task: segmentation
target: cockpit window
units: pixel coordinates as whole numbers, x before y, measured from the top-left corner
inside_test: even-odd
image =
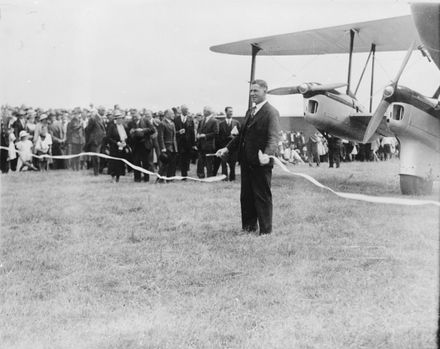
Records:
[[[307,109],[309,113],[314,114],[317,112],[318,108],[318,102],[313,100],[309,100],[308,103]]]
[[[404,112],[404,107],[401,105],[395,104],[392,109],[391,116],[393,120],[397,120],[398,121],[403,120]]]

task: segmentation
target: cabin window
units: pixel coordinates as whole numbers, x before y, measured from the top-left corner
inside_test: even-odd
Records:
[[[313,100],[309,100],[308,102],[308,106],[307,108],[309,113],[314,114],[317,112],[318,106],[318,102]]]
[[[404,107],[401,105],[394,104],[392,109],[391,116],[392,119],[395,120],[399,121],[403,119],[404,113]]]

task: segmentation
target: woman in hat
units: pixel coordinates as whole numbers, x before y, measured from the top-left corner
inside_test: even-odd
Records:
[[[125,159],[130,150],[127,144],[128,132],[123,123],[124,118],[124,114],[119,110],[114,110],[114,123],[110,123],[107,132],[107,140],[109,147],[110,156]],[[125,174],[125,164],[123,161],[110,159],[108,166],[108,172],[112,177],[112,181],[119,182],[119,177]]]

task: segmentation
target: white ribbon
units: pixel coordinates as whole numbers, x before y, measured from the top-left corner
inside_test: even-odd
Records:
[[[307,174],[291,172],[281,161],[281,160],[274,156],[270,156],[281,169],[285,172],[291,175],[298,176],[304,178],[316,186],[327,190],[331,192],[340,197],[353,200],[357,200],[367,202],[388,204],[405,205],[410,206],[427,205],[431,205],[440,206],[440,202],[432,200],[418,200],[402,198],[384,197],[379,197],[361,194],[350,193],[346,193],[338,192],[322,184]]]
[[[338,192],[322,184],[309,175],[301,173],[291,172],[284,164],[281,160],[274,156],[268,156],[285,172],[291,175],[301,177],[307,180],[316,186],[327,190],[342,198],[374,203],[391,204],[411,206],[432,205],[440,207],[440,202],[432,200],[419,200],[402,198],[386,197],[379,197],[362,194]],[[105,154],[90,152],[84,152],[79,154],[54,156],[46,155],[39,155],[32,154],[32,156],[40,159],[44,158],[61,159],[70,159],[82,156],[96,156],[108,159],[118,160],[122,161],[132,168],[143,173],[156,176],[160,179],[169,180],[180,180],[187,179],[200,182],[215,182],[223,180],[227,176],[223,175],[201,179],[199,178],[178,176],[168,177],[162,176],[157,173],[146,170],[141,167],[137,166],[122,158],[114,157]],[[5,146],[0,146],[0,149],[9,150]],[[215,156],[215,154],[206,154],[206,156]]]
[[[71,159],[76,157],[85,156],[96,156],[107,159],[118,160],[122,161],[129,166],[134,169],[145,174],[153,175],[160,179],[169,180],[180,180],[187,179],[200,182],[207,182],[207,183],[220,181],[227,177],[225,175],[221,175],[213,177],[203,178],[203,179],[186,176],[180,176],[166,177],[154,172],[149,171],[141,167],[137,166],[122,158],[114,157],[104,154],[92,152],[82,152],[82,153],[70,155],[60,155],[56,156],[48,155],[38,155],[32,154],[33,157],[41,159],[47,158],[48,159]],[[0,149],[8,150],[9,149],[0,145]],[[19,153],[21,151],[16,151]]]

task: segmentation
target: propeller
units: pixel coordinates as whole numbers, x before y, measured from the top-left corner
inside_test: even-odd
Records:
[[[367,143],[374,134],[378,128],[383,118],[386,111],[391,103],[392,102],[387,101],[387,98],[391,97],[396,89],[400,78],[406,66],[415,47],[416,43],[414,40],[407,52],[405,57],[395,78],[391,82],[384,90],[383,97],[381,101],[375,111],[368,125],[363,138],[363,143]]]
[[[273,89],[268,91],[269,94],[274,95],[285,95],[296,94],[300,93],[299,88],[299,86],[291,86],[289,87],[282,87]]]
[[[329,91],[338,88],[343,87],[348,85],[346,83],[320,84],[305,83],[300,85],[294,86],[276,88],[268,91],[269,94],[276,95],[281,95],[300,94],[304,94],[308,92],[325,91]]]

